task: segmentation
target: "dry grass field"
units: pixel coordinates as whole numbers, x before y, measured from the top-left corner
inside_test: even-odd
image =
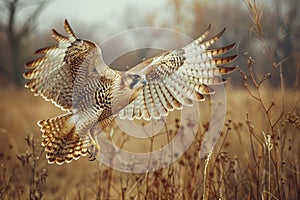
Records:
[[[256,38],[261,49],[255,53],[259,54],[264,58],[256,62],[249,56],[241,68],[246,71],[236,71],[230,76],[235,76],[235,80],[240,80],[239,84],[230,80],[226,87],[226,102],[220,102],[226,105],[226,118],[224,127],[211,154],[201,159],[198,155],[210,122],[210,101],[198,103],[201,113],[197,134],[188,150],[173,163],[157,171],[145,173],[126,173],[115,170],[102,164],[97,160],[92,162],[86,157],[61,166],[48,164],[41,144],[41,135],[36,124],[37,120],[46,119],[63,113],[49,102],[45,102],[42,98],[36,97],[28,90],[12,86],[0,86],[0,199],[76,199],[80,200],[91,199],[150,199],[248,199],[266,199],[271,200],[300,199],[300,108],[299,73],[296,73],[296,84],[286,84],[288,77],[284,77],[281,67],[283,62],[293,58],[289,72],[300,72],[300,61],[299,52],[281,60],[273,57],[277,52],[276,47],[269,46],[271,35],[265,34],[262,22],[272,26],[268,21],[262,21],[263,11],[256,7],[256,1],[245,0],[252,22],[249,31],[251,37]],[[143,140],[131,137],[123,133],[115,127],[116,134],[110,139],[117,145],[129,151],[140,152],[147,152],[158,149],[175,137],[175,133],[180,129],[185,133],[189,130],[178,123],[178,112],[174,112],[168,118],[166,126],[169,131],[164,131],[159,135]],[[259,64],[273,66],[272,76],[280,77],[276,88],[271,86],[274,82],[269,74],[261,74],[263,70],[256,70]]]
[[[0,95],[1,103],[0,131],[1,136],[0,147],[0,199],[134,199],[276,199],[299,199],[300,184],[299,155],[300,129],[299,90],[284,90],[282,96],[282,90],[269,87],[265,84],[259,85],[257,90],[254,83],[247,85],[248,89],[232,87],[229,83],[226,88],[227,96],[227,112],[225,126],[211,156],[202,159],[198,158],[198,152],[209,121],[206,117],[201,117],[198,133],[193,143],[185,154],[172,164],[158,171],[140,174],[124,173],[102,165],[98,161],[90,162],[86,157],[62,166],[48,165],[43,150],[40,146],[41,135],[36,125],[36,121],[62,113],[50,103],[32,95],[28,90],[11,87],[2,87]],[[144,151],[148,142],[140,143],[129,137],[127,142],[136,151]],[[167,124],[171,131],[180,128],[176,121],[177,115],[170,116],[171,122]],[[203,116],[207,115],[209,104],[200,102],[200,107]],[[165,134],[160,137],[172,137],[172,134]],[[122,135],[117,138],[121,140],[126,136]],[[155,138],[151,144],[155,145]],[[234,76],[239,76],[237,71]]]

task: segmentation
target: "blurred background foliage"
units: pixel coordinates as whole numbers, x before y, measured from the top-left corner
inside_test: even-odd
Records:
[[[237,63],[241,69],[245,68],[248,56],[254,57],[259,73],[272,72],[280,66],[286,83],[288,87],[299,86],[299,81],[296,75],[300,73],[300,24],[300,18],[298,10],[300,9],[300,0],[286,0],[252,1],[252,6],[248,1],[232,0],[228,1],[184,0],[171,0],[144,2],[132,0],[128,1],[89,1],[69,1],[6,0],[0,0],[0,83],[22,86],[24,82],[22,76],[24,64],[33,58],[33,52],[38,48],[54,44],[49,35],[52,27],[61,31],[64,18],[68,18],[78,35],[82,38],[91,40],[99,43],[112,35],[129,29],[152,26],[174,29],[195,38],[201,34],[209,24],[212,24],[214,33],[227,26],[227,31],[219,44],[237,43],[237,52],[239,56]],[[277,87],[280,83],[279,73],[275,73],[270,84]],[[130,59],[134,64],[143,59],[140,54],[131,54]],[[253,22],[261,24],[262,30],[252,27]],[[232,81],[237,85],[239,77],[235,76]]]

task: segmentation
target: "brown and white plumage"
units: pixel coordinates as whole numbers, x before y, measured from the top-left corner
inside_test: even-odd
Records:
[[[230,63],[236,58],[236,55],[221,57],[217,57],[231,50],[234,46],[234,44],[219,48],[207,50],[213,44],[223,35],[225,28],[220,33],[205,41],[204,40],[210,31],[210,26],[198,39],[179,50],[165,52],[155,57],[145,61],[132,69],[134,71],[141,70],[146,76],[147,83],[143,90],[136,100],[120,111],[120,117],[124,119],[141,119],[149,120],[153,118],[158,119],[163,116],[167,116],[169,112],[175,109],[182,109],[182,105],[192,105],[193,101],[203,101],[206,96],[215,93],[208,85],[224,84],[227,81],[220,76],[230,73],[236,68],[223,65]]]
[[[68,113],[51,119],[43,120],[38,123],[43,134],[43,144],[47,153],[46,156],[49,163],[61,164],[88,154],[94,157],[100,149],[95,136],[95,130],[104,129],[109,125],[115,115],[129,119],[158,119],[175,109],[181,109],[183,105],[192,105],[193,101],[203,101],[205,95],[214,93],[208,85],[221,84],[226,81],[219,76],[230,73],[236,67],[224,67],[223,65],[232,62],[236,56],[217,57],[233,49],[234,45],[208,50],[209,47],[221,37],[224,31],[209,39],[204,41],[209,32],[210,28],[195,41],[179,50],[165,52],[141,63],[127,72],[122,72],[110,69],[103,61],[100,48],[92,42],[77,38],[66,20],[64,25],[68,38],[52,30],[52,37],[57,41],[57,45],[41,49],[35,53],[43,54],[43,57],[25,64],[29,71],[24,73],[24,77],[29,80],[25,85],[36,95],[40,95]]]

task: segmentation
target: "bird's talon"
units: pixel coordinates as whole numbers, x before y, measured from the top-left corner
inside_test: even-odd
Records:
[[[100,146],[96,143],[91,145],[90,146],[88,150],[88,152],[89,156],[88,154],[89,161],[93,161],[96,160],[96,157],[98,153],[100,150]]]
[[[96,158],[94,155],[90,160],[89,158],[89,161],[93,161],[97,159]]]
[[[89,149],[88,150],[88,156],[86,157],[91,158],[93,157],[93,151]]]

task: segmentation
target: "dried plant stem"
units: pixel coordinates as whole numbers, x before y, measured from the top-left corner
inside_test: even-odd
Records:
[[[149,148],[150,155],[148,165],[149,168],[151,166],[152,158],[152,154],[154,141],[154,137],[150,137],[150,150]],[[145,196],[148,197],[149,191],[149,187],[150,189],[149,184],[149,172],[146,172],[146,191]]]
[[[264,147],[265,151],[263,152],[267,152],[267,156],[268,158],[266,162],[267,162],[267,167],[268,169],[267,174],[268,172],[267,177],[268,182],[267,183],[267,187],[268,189],[267,194],[270,194],[271,190],[271,151],[273,148],[273,144],[272,144],[270,135],[266,135],[262,130],[262,133],[264,137],[264,142],[265,140]],[[266,173],[264,169],[263,172],[264,175],[262,176],[264,177]],[[266,192],[265,190],[262,191]],[[269,199],[269,195],[268,198],[266,199]]]
[[[112,172],[113,172],[111,168],[109,168],[108,171],[108,179],[107,188],[106,199],[112,198],[111,197],[110,192],[111,186],[112,176]]]
[[[98,176],[97,183],[98,181],[97,187],[97,191],[96,200],[100,200],[101,198],[101,188],[102,184],[100,183],[102,183],[101,179],[102,175],[101,168],[101,162],[98,166],[98,174],[97,172]]]
[[[280,62],[279,69],[280,78],[281,92],[281,99],[282,97],[281,102],[281,106],[283,111],[285,106],[284,98],[285,100],[284,96],[285,97],[284,85],[283,74],[282,69],[282,65]]]
[[[195,163],[195,167],[193,173],[192,182],[191,186],[192,184],[192,189],[191,196],[194,200],[196,195],[196,194],[198,191],[199,183],[197,179],[198,169],[197,167],[199,163],[199,159],[196,159]]]
[[[298,181],[299,171],[298,166],[299,168],[299,158],[296,156],[294,156],[294,168],[295,184],[295,189],[298,190],[299,190],[299,185]],[[298,191],[297,195],[297,199],[300,199],[300,194]]]
[[[207,171],[209,162],[211,158],[213,151],[213,147],[208,153],[205,159],[204,171],[203,174],[203,200],[208,199],[208,196],[206,196],[206,188],[207,186],[206,187],[207,182],[206,184]]]

